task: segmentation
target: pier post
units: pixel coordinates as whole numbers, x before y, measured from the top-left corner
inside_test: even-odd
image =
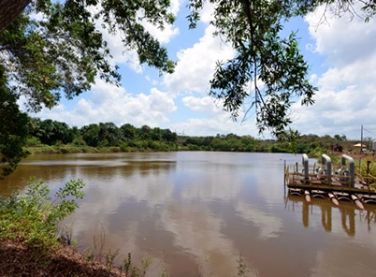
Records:
[[[302,155],[302,160],[304,172],[304,182],[307,184],[309,181],[309,163],[308,156],[305,154]]]
[[[332,164],[331,159],[328,155],[324,154],[322,154],[322,165],[326,166],[326,176],[328,184],[329,185],[331,185],[332,169]]]
[[[283,175],[284,179],[284,186],[286,186],[286,176],[287,178],[286,173],[286,160],[284,160],[284,174],[283,172],[284,176]]]
[[[349,163],[349,167],[350,181],[350,187],[353,188],[354,188],[355,180],[355,164],[353,158],[349,156],[344,154],[341,159],[341,168],[346,168],[346,159]]]

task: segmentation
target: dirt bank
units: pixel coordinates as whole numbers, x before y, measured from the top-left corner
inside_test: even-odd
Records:
[[[5,277],[51,277],[71,277],[75,276],[86,277],[97,277],[126,276],[125,273],[121,274],[118,270],[106,265],[102,263],[90,261],[84,256],[75,251],[72,247],[66,246],[62,246],[55,250],[49,250],[47,254],[43,255],[41,252],[27,247],[21,244],[8,241],[0,243],[0,276]]]

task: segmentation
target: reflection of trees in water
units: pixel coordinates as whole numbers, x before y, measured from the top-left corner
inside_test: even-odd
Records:
[[[57,185],[61,185],[67,181],[71,179],[76,179],[80,178],[78,175],[78,170],[74,167],[70,167],[54,165],[45,166],[39,165],[20,165],[14,173],[6,177],[5,179],[0,181],[0,195],[6,196],[16,191],[21,191],[25,189],[31,177],[35,177],[35,179],[44,181],[48,185],[52,188]]]
[[[143,177],[156,176],[173,170],[176,166],[176,162],[160,161],[162,162],[154,161],[143,161],[141,162],[132,162],[125,164],[122,166],[92,166],[80,167],[80,171],[81,171],[83,175],[93,178],[105,178],[117,176],[128,177],[135,175],[139,175]]]
[[[285,208],[294,212],[299,211],[301,206],[302,216],[302,223],[305,228],[309,227],[309,217],[312,212],[314,208],[318,207],[321,212],[321,223],[325,231],[332,232],[332,209],[339,211],[341,218],[341,224],[342,228],[347,235],[351,237],[355,236],[356,232],[356,215],[359,214],[359,218],[358,223],[366,222],[368,227],[368,231],[371,231],[371,226],[376,223],[376,207],[372,207],[372,209],[364,211],[357,212],[356,208],[350,205],[346,205],[335,207],[329,202],[325,202],[320,200],[316,202],[307,203],[303,197],[288,195],[286,198],[286,203]]]
[[[0,195],[7,196],[16,191],[20,191],[24,190],[31,176],[44,181],[49,185],[53,193],[55,188],[60,186],[64,183],[71,179],[79,179],[81,178],[89,182],[93,179],[100,180],[108,179],[125,178],[135,176],[148,177],[157,176],[173,170],[176,168],[176,161],[131,161],[121,165],[117,164],[112,167],[110,163],[106,165],[107,160],[103,160],[103,164],[98,163],[97,165],[77,164],[72,163],[68,164],[48,164],[48,162],[42,165],[34,164],[28,164],[20,165],[15,172],[3,180],[0,181]]]

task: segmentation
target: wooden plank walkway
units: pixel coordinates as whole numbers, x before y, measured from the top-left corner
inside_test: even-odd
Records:
[[[299,173],[289,173],[286,179],[288,188],[305,189],[311,190],[313,189],[318,190],[329,191],[333,191],[353,193],[359,193],[372,195],[376,195],[376,191],[371,189],[366,185],[358,181],[357,179],[354,185],[354,188],[352,188],[344,181],[342,182],[334,176],[331,179],[330,185],[326,178],[321,176],[317,177],[314,175],[309,175],[309,179],[305,181],[304,175]]]

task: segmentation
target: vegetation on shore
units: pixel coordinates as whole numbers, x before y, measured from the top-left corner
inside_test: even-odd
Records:
[[[357,141],[349,140],[343,135],[330,136],[326,135],[321,137],[313,134],[303,135],[291,130],[277,139],[260,139],[249,136],[240,136],[231,133],[225,135],[217,134],[213,136],[194,136],[180,135],[168,129],[152,128],[146,125],[138,128],[130,124],[124,124],[119,127],[110,122],[86,125],[80,128],[74,126],[70,127],[65,123],[47,119],[31,118],[26,146],[29,153],[70,153],[123,152],[150,151],[219,151],[252,152],[291,153],[306,153],[312,156],[318,156],[322,153],[332,151],[339,147],[345,152],[360,150],[351,148]]]

